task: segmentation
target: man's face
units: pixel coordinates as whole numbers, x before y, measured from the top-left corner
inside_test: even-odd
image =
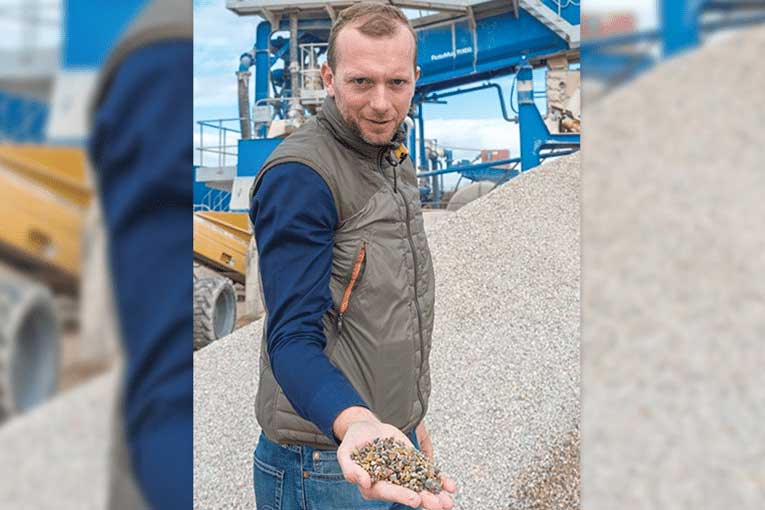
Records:
[[[335,41],[337,58],[335,72],[325,63],[322,68],[322,78],[329,95],[333,97],[346,123],[368,143],[375,145],[384,145],[391,140],[397,127],[402,123],[408,112],[414,92],[414,85],[419,76],[419,69],[416,73],[413,67],[414,51],[413,37],[406,28],[400,27],[393,37],[372,38],[362,34],[352,25],[342,28]]]

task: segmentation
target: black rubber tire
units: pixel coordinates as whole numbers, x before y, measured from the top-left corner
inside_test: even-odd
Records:
[[[219,277],[203,277],[194,279],[194,350],[199,349],[233,332],[236,321],[236,306],[237,300],[233,282],[227,278]]]
[[[26,279],[0,278],[0,422],[16,414],[30,409],[46,401],[54,395],[58,386],[60,355],[60,330],[56,314],[55,302],[51,293],[47,288]]]

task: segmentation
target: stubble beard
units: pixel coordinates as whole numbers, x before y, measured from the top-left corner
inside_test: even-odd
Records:
[[[342,118],[351,131],[365,142],[373,146],[382,147],[388,144],[393,138],[399,125],[397,124],[386,141],[382,142],[382,143],[370,140],[363,132],[359,124],[346,113],[343,102],[340,99],[338,94],[335,94],[335,101]]]
[[[365,142],[371,145],[381,147],[387,145],[393,137],[395,129],[391,134],[386,141],[382,143],[370,140],[368,137],[366,137],[357,122],[345,120],[349,126],[351,130]]]

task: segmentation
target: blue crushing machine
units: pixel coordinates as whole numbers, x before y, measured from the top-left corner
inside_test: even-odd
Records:
[[[455,173],[469,180],[505,181],[540,164],[542,159],[579,150],[579,100],[579,2],[568,0],[442,0],[436,1],[388,0],[405,10],[418,36],[418,61],[421,71],[408,121],[410,154],[417,166],[423,202],[438,208],[441,204],[444,174]],[[200,166],[196,170],[196,180],[213,189],[219,204],[223,193],[230,211],[248,210],[247,194],[258,168],[277,144],[319,108],[325,95],[318,70],[325,58],[330,28],[337,12],[355,2],[347,1],[305,0],[289,1],[227,0],[227,8],[241,16],[260,16],[254,47],[241,55],[237,72],[239,118],[198,122],[200,141],[217,137],[218,143],[198,146]],[[454,160],[452,151],[425,139],[424,104],[445,102],[447,97],[495,88],[502,117],[519,128],[521,147],[518,156],[477,163]],[[547,91],[534,91],[532,70],[547,68]],[[508,93],[493,79],[514,75],[513,90]],[[535,100],[541,94],[547,96],[547,116],[542,116]],[[254,70],[254,98],[249,92]]]

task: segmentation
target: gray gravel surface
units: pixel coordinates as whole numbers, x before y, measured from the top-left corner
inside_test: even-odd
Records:
[[[23,415],[18,416],[0,426],[0,508],[31,510],[101,510],[105,508],[108,472],[108,452],[110,437],[111,414],[117,381],[117,371],[113,370],[59,396],[49,402]]]
[[[229,510],[255,509],[252,471],[252,458],[260,431],[255,416],[255,400],[258,376],[258,347],[260,342],[263,320],[258,320],[194,353],[194,508],[201,510]]]
[[[574,477],[564,482],[572,490],[532,491],[529,484],[542,482],[546,472],[555,469],[556,452],[566,449],[566,442],[578,442],[579,394],[579,224],[580,156],[576,155],[552,161],[511,181],[439,222],[428,234],[436,273],[436,312],[431,361],[433,391],[426,421],[434,442],[437,457],[446,473],[452,473],[461,487],[456,499],[458,508],[568,508],[564,503],[578,504],[578,469],[568,472]],[[564,462],[576,462],[569,455]],[[576,457],[579,451],[568,449]]]
[[[579,155],[555,160],[512,181],[459,211],[427,222],[437,279],[436,324],[430,361],[433,387],[427,423],[435,444],[437,462],[458,481],[457,508],[575,508],[578,503],[579,327]],[[253,411],[258,374],[256,350],[263,324],[260,320],[195,353],[195,507],[201,510],[254,508],[251,458],[259,432]]]
[[[594,105],[587,105],[583,150],[583,416],[582,499],[587,510],[637,509],[760,510],[765,507],[765,284],[765,228],[765,161],[764,155],[765,81],[765,27],[760,26],[667,62]]]

